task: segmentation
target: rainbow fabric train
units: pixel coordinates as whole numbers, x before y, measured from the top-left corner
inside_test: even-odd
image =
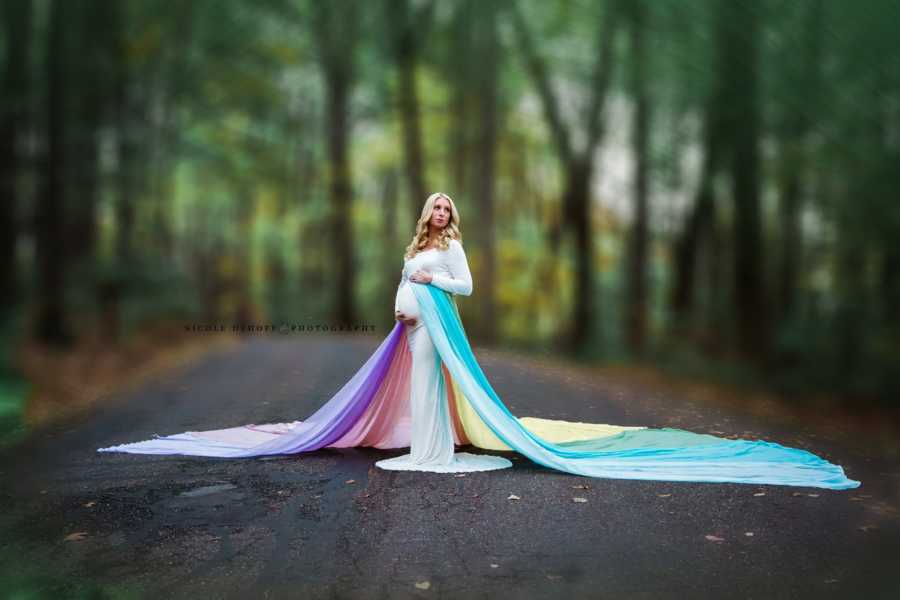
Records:
[[[452,295],[432,285],[418,284],[412,286],[421,310],[421,317],[441,359],[441,395],[449,404],[455,443],[491,450],[513,450],[546,467],[583,476],[610,478],[697,482],[725,482],[787,485],[837,489],[857,488],[861,483],[847,478],[842,468],[807,451],[760,440],[729,439],[672,428],[629,427],[514,416],[501,401],[478,364],[467,339]],[[327,402],[304,421],[245,426],[209,431],[194,431],[105,448],[97,451],[148,454],[174,454],[232,458],[301,453],[324,448],[367,446],[385,449],[409,447],[410,435],[409,385],[411,362],[403,326],[399,321],[355,375]]]

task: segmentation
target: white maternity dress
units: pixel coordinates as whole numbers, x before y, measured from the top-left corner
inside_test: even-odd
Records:
[[[462,244],[456,239],[450,241],[447,251],[435,248],[419,252],[412,258],[405,261],[395,300],[395,309],[417,320],[413,326],[405,325],[408,344],[412,356],[410,382],[411,439],[409,454],[376,462],[376,466],[389,470],[405,470],[443,472],[485,471],[510,467],[512,463],[504,457],[454,452],[455,448],[449,407],[446,399],[439,396],[439,378],[443,377],[440,358],[419,313],[419,306],[410,286],[422,284],[409,280],[409,276],[421,269],[432,275],[432,285],[454,294],[470,295],[472,291],[472,279]]]

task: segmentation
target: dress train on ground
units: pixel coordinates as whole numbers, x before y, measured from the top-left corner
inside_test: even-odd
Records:
[[[439,403],[434,404],[434,410],[448,409],[455,443],[493,450],[513,450],[550,469],[592,477],[673,481],[790,485],[837,489],[857,488],[861,482],[847,478],[842,468],[810,452],[762,440],[729,439],[672,428],[632,427],[513,416],[493,389],[470,348],[452,294],[429,284],[409,285],[420,308],[420,319],[431,340],[436,356],[429,385],[438,385]],[[417,339],[405,336],[404,325],[398,322],[363,366],[334,396],[305,421],[244,426],[210,431],[195,431],[97,450],[103,452],[200,455],[233,458],[305,452],[327,447],[369,446],[379,448],[410,448],[409,460],[441,451],[412,441],[410,389],[412,371],[410,344],[418,348]],[[446,418],[425,419],[439,428]],[[480,460],[500,458],[481,455]],[[455,459],[468,460],[457,453]]]
[[[412,359],[409,396],[411,420],[410,453],[376,462],[377,467],[388,470],[427,471],[443,473],[483,471],[512,467],[512,462],[502,457],[461,452],[455,454],[455,439],[449,407],[450,403],[442,400],[447,398],[445,377],[441,367],[441,360],[422,321],[418,320],[415,325],[406,327],[406,333]]]

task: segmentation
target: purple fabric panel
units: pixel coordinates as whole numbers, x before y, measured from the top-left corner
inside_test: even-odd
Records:
[[[398,321],[393,329],[377,349],[360,369],[334,396],[294,430],[262,444],[235,452],[234,457],[246,457],[277,454],[289,454],[315,450],[328,446],[344,435],[363,414],[371,402],[384,379],[398,347],[403,331],[403,324]]]

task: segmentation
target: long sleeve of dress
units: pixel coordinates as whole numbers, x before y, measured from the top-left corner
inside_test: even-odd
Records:
[[[401,277],[395,295],[395,302],[394,313],[396,314],[399,309],[399,295],[400,289],[404,282],[405,276],[404,278],[403,270],[401,270]]]
[[[447,266],[452,276],[444,274],[433,274],[431,283],[437,287],[454,294],[471,295],[473,288],[472,278],[462,244],[457,240],[453,239],[449,243],[447,262]]]

